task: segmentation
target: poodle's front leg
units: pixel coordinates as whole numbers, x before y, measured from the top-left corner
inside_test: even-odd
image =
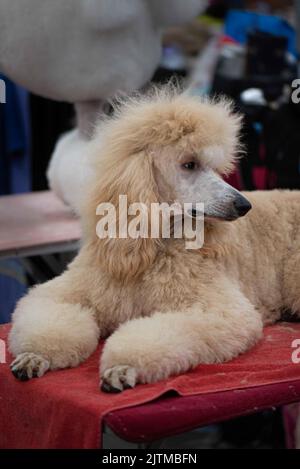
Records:
[[[39,294],[41,286],[38,286],[20,301],[13,316],[13,324],[9,338],[9,349],[16,358],[11,365],[12,372],[19,380],[27,380],[34,377],[40,377],[49,369],[56,369],[76,366],[84,360],[96,349],[99,335],[99,329],[90,309],[79,304],[64,303]]]
[[[249,302],[247,310],[239,308],[239,302],[229,304],[227,309],[225,300],[223,309],[203,312],[200,306],[184,312],[157,313],[150,317],[132,320],[122,325],[107,341],[101,361],[100,371],[102,382],[102,390],[109,392],[117,392],[140,383],[149,383],[164,379],[173,374],[183,373],[199,364],[209,364],[227,361],[250,348],[261,337],[262,329],[262,322],[260,316]]]

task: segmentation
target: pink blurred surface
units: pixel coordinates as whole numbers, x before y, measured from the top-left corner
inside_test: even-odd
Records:
[[[72,213],[71,209],[67,207],[50,191],[44,191],[18,195],[6,196],[0,197],[0,254],[3,255],[11,253],[22,254],[22,251],[28,249],[35,247],[46,247],[55,249],[55,246],[78,241],[81,236],[81,231],[79,222]]]

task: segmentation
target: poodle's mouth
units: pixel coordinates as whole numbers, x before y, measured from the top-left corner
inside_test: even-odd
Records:
[[[219,215],[215,215],[209,214],[204,212],[204,213],[198,210],[194,209],[191,210],[187,213],[194,219],[204,218],[207,221],[213,220],[232,221],[236,220],[238,217],[239,216],[231,215],[223,216]]]
[[[231,215],[221,216],[214,215],[216,216],[210,215],[205,215],[205,220],[213,220],[228,221],[228,222],[237,220],[240,217],[237,215]]]

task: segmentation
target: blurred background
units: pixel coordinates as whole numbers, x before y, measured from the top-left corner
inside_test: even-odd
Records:
[[[248,190],[281,188],[300,189],[300,109],[297,99],[292,99],[292,92],[298,89],[292,83],[299,76],[299,47],[300,11],[299,2],[290,0],[224,0],[194,1],[190,12],[181,22],[179,9],[175,21],[171,9],[164,10],[159,29],[159,60],[153,60],[153,67],[141,80],[144,86],[151,82],[164,83],[174,76],[181,80],[191,94],[206,95],[225,94],[234,100],[236,107],[244,116],[242,139],[246,152],[235,171],[229,178],[229,182],[239,189]],[[66,100],[60,94],[58,100],[49,99],[49,95],[56,97],[55,92],[35,92],[35,76],[38,72],[34,65],[26,68],[26,80],[22,78],[22,73],[14,73],[14,67],[2,66],[1,54],[6,55],[5,44],[0,47],[0,78],[5,84],[5,94],[0,101],[0,196],[48,190],[47,168],[60,136],[77,126],[81,130],[81,115],[76,107],[76,99],[66,94]],[[207,447],[284,447],[286,437],[283,426],[281,410],[275,410],[246,419],[212,427],[200,433],[202,444]],[[50,264],[39,256],[32,258],[31,268],[22,260],[15,258],[0,257],[0,323],[9,322],[17,300],[36,282],[50,278],[63,268],[70,255],[65,258],[55,254]],[[106,91],[99,95],[103,115],[110,112],[109,100],[113,94]],[[121,50],[122,61],[131,63],[130,50]],[[109,65],[103,66],[99,61],[102,77],[110,76]],[[0,221],[0,237],[8,229],[2,217]],[[5,0],[0,0],[0,13],[9,7]],[[112,63],[116,58],[108,47],[106,55]],[[7,198],[0,198],[0,209],[7,204]],[[128,74],[135,84],[134,67]],[[10,21],[18,15],[18,8],[14,8]],[[121,82],[115,91],[123,91]],[[13,59],[14,64],[19,60],[17,53]],[[131,91],[131,87],[126,84],[124,91]],[[55,261],[62,267],[53,268]],[[44,53],[48,54],[48,44]],[[38,270],[43,275],[35,275]],[[43,24],[47,28],[47,20]]]

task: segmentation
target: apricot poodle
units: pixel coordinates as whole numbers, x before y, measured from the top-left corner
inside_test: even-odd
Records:
[[[242,194],[224,182],[221,176],[232,170],[239,148],[238,139],[240,119],[225,100],[209,101],[172,90],[168,87],[132,98],[116,108],[114,115],[101,125],[90,145],[90,157],[93,162],[93,184],[82,205],[83,240],[80,252],[64,273],[56,278],[33,288],[19,301],[13,316],[13,324],[9,339],[10,350],[16,358],[11,365],[12,373],[21,380],[40,377],[48,370],[77,366],[95,350],[100,338],[107,338],[100,364],[101,387],[104,391],[117,392],[140,383],[149,383],[164,379],[173,374],[183,373],[201,363],[210,364],[228,361],[252,347],[261,337],[264,324],[273,323],[280,318],[282,310],[289,309],[297,315],[300,309],[300,193],[296,191],[273,191]],[[141,202],[147,206],[157,202],[204,203],[204,246],[198,249],[187,249],[184,237],[99,238],[95,230],[100,218],[95,209],[101,202],[110,202],[118,209],[120,193],[128,196],[128,204]]]

